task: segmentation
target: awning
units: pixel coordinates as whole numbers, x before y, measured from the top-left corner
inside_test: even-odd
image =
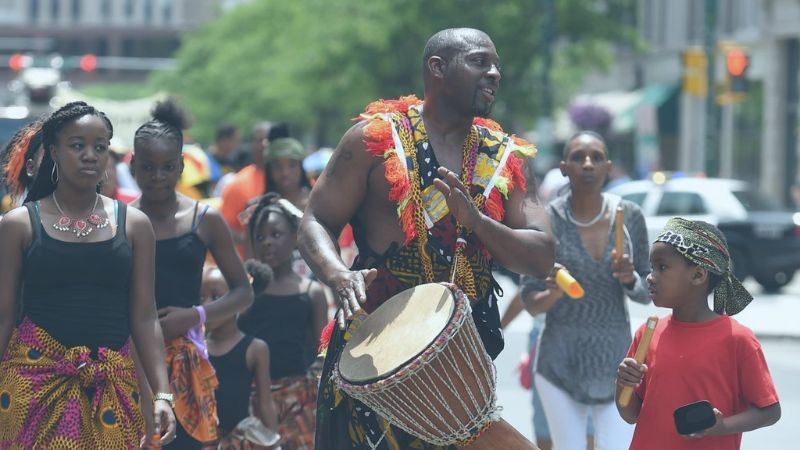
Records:
[[[613,130],[618,133],[626,133],[634,130],[636,123],[636,112],[641,106],[646,104],[658,107],[668,100],[671,96],[678,88],[678,84],[653,84],[635,92],[640,92],[640,101],[627,110],[619,114],[614,116]]]
[[[675,91],[679,86],[675,84],[653,84],[644,88],[633,91],[611,91],[593,94],[583,94],[575,97],[572,104],[588,104],[602,107],[608,111],[612,117],[611,131],[617,134],[623,134],[633,132],[636,124],[636,112],[641,105],[649,104],[657,107],[664,103]],[[578,130],[571,120],[566,108],[561,108],[556,112],[555,129],[555,139],[562,142],[567,139]]]

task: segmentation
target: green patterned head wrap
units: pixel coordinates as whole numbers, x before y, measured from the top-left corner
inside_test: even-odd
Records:
[[[265,149],[263,155],[266,164],[277,159],[284,158],[302,161],[306,156],[304,146],[296,139],[286,137],[288,138],[279,138],[270,142],[269,146]]]
[[[732,273],[730,255],[725,237],[714,225],[701,221],[693,221],[675,217],[669,220],[662,233],[654,242],[662,242],[672,246],[689,261],[702,267],[721,278],[719,283],[714,290],[714,311],[719,314],[735,315],[743,310],[753,299],[751,295]]]

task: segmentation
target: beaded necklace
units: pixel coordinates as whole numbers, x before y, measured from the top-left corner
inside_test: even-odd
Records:
[[[414,131],[407,116],[402,114],[397,125],[398,136],[412,165],[408,173],[410,183],[409,200],[415,204],[414,213],[415,226],[418,239],[418,246],[424,274],[427,282],[431,283],[435,281],[432,261],[426,249],[428,240],[428,230],[425,219],[425,211],[421,193],[419,163],[417,157],[416,142],[414,138]],[[466,245],[466,237],[469,232],[461,224],[457,224],[457,231],[458,237],[453,258],[453,282],[461,288],[468,297],[476,299],[477,295],[475,287],[474,276],[468,260],[464,254],[464,249]],[[478,132],[475,126],[471,125],[463,146],[461,181],[468,189],[473,179],[476,164],[479,143]],[[479,192],[473,200],[478,208],[482,208],[485,198]]]

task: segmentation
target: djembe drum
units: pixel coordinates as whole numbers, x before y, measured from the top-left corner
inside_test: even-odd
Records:
[[[445,283],[437,284],[431,283],[406,290],[389,299],[353,329],[333,374],[336,383],[344,392],[368,406],[395,426],[431,444],[466,446],[473,448],[536,449],[532,444],[499,418],[495,392],[496,380],[495,368],[484,348],[472,318],[469,300],[455,285]],[[487,427],[490,432],[480,435]]]

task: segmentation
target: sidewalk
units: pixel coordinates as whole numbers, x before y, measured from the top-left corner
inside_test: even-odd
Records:
[[[800,340],[800,275],[794,281],[783,289],[780,294],[769,294],[763,293],[761,287],[754,280],[748,280],[744,283],[746,288],[753,294],[754,300],[748,305],[746,309],[734,317],[737,321],[751,329],[759,339],[789,339]],[[645,322],[650,315],[655,314],[662,318],[672,313],[669,309],[659,308],[652,304],[642,305],[628,300],[632,332]],[[532,325],[532,320],[528,314],[522,314],[512,323],[507,331],[516,331],[525,332],[529,331]],[[517,288],[505,277],[501,276],[497,279],[506,292],[513,295]],[[507,306],[507,298],[500,301],[501,314]]]
[[[796,281],[784,288],[780,294],[763,294],[760,285],[751,280],[746,280],[745,287],[754,295],[754,300],[748,305],[746,309],[734,317],[737,321],[751,329],[759,339],[800,339],[800,323],[798,319],[800,315],[800,281]],[[648,317],[653,314],[663,317],[670,314],[670,310],[649,305],[645,305],[629,302],[632,330],[635,331],[641,324],[645,323]]]

